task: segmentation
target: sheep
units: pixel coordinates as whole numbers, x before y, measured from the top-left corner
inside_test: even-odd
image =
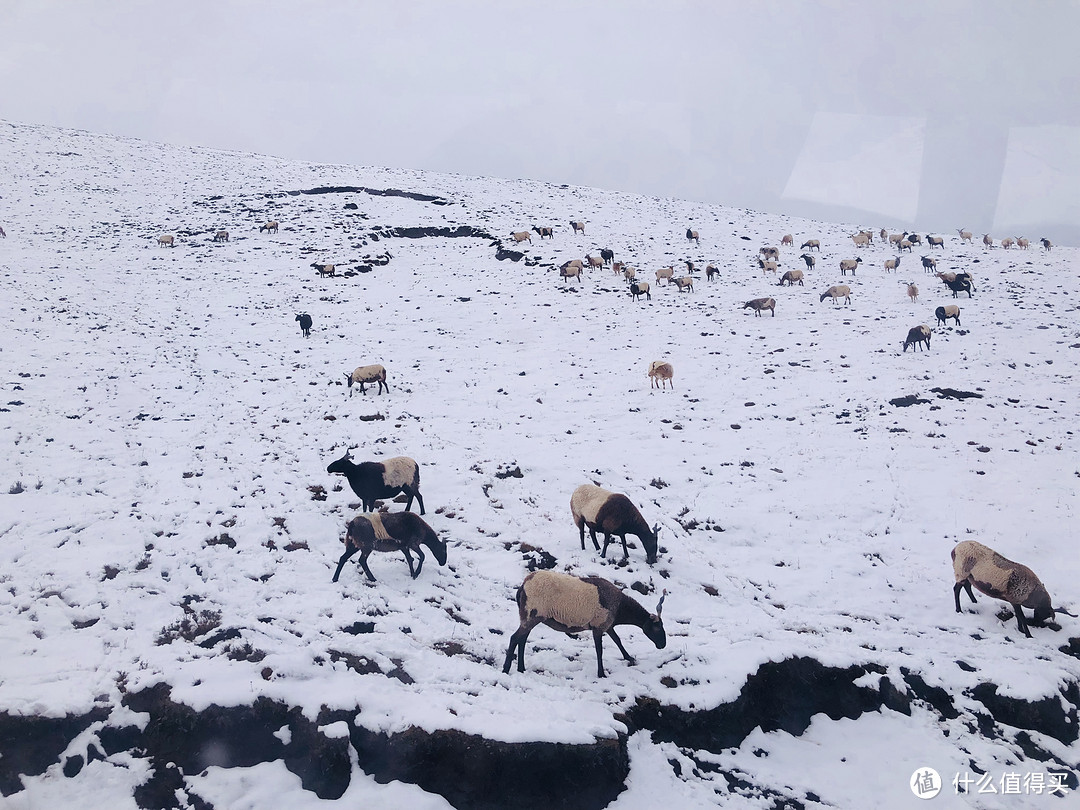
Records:
[[[560,268],[560,277],[568,279],[575,278],[581,283],[582,274],[583,270],[581,265],[571,262],[564,265]]]
[[[333,264],[325,264],[313,263],[311,266],[315,268],[319,276],[336,277],[336,266]]]
[[[696,231],[688,228],[686,232],[686,236],[687,240],[699,245],[699,233]]]
[[[310,315],[306,313],[296,314],[295,321],[299,322],[303,337],[309,337],[312,324],[312,319]]]
[[[694,264],[691,260],[684,260],[684,264],[686,265],[686,271],[688,275],[692,275],[697,269]]]
[[[622,262],[612,262],[612,269],[616,276],[622,275],[623,271],[627,265]]]
[[[958,543],[951,551],[955,582],[953,587],[955,611],[961,613],[960,592],[965,589],[972,603],[976,602],[972,589],[972,585],[986,595],[1009,603],[1013,608],[1018,628],[1026,637],[1030,638],[1029,625],[1043,626],[1045,622],[1054,620],[1056,611],[1072,617],[1073,614],[1061,608],[1053,608],[1051,598],[1042,582],[1027,566],[1009,560],[985,545],[973,540],[966,540]],[[1034,614],[1030,620],[1026,620],[1021,607],[1031,608]]]
[[[663,278],[668,284],[673,277],[674,273],[673,267],[668,267],[662,268],[656,271],[656,280],[658,284]]]
[[[604,633],[612,638],[625,659],[633,665],[634,660],[626,651],[614,628],[618,624],[639,626],[659,650],[666,646],[666,634],[661,617],[662,606],[666,593],[659,600],[655,614],[651,614],[634,599],[609,581],[599,577],[579,577],[548,570],[538,570],[527,575],[516,593],[520,626],[511,636],[502,672],[508,675],[516,652],[518,672],[525,672],[524,657],[527,639],[533,627],[542,623],[556,630],[570,634],[592,630],[597,656],[598,678],[605,678],[602,655]]]
[[[579,232],[583,234],[585,233],[585,223],[578,221],[571,221],[570,224],[575,234]]]
[[[340,474],[346,477],[355,494],[361,498],[363,512],[373,512],[377,500],[393,497],[403,492],[407,495],[406,512],[410,511],[414,497],[418,502],[421,515],[425,514],[423,499],[419,490],[420,480],[419,467],[413,459],[403,456],[390,458],[380,462],[371,461],[354,464],[350,459],[350,451],[327,467],[328,474]]]
[[[929,350],[932,331],[927,325],[923,324],[910,329],[906,338],[903,342],[903,349],[904,353],[910,345],[914,351],[918,350],[920,344],[924,344],[926,350]]]
[[[602,268],[605,264],[605,260],[601,257],[593,257],[590,255],[586,255],[585,259],[587,264],[589,268]]]
[[[922,256],[921,261],[925,272],[932,272],[936,271],[937,264],[935,259],[926,256]]]
[[[229,242],[229,235],[228,231],[224,230],[218,230],[213,238],[213,242]]]
[[[781,242],[781,246],[793,246],[793,237],[791,234],[787,234],[782,237]]]
[[[1002,248],[1006,249],[1010,249],[1014,241],[1011,237],[1007,237],[1001,240],[1001,244]]]
[[[160,235],[157,240],[158,245],[164,247],[162,246],[175,247],[175,237],[172,235]]]
[[[890,245],[898,247],[906,238],[908,232],[904,232],[900,234],[890,234],[888,238]]]
[[[706,277],[708,281],[712,281],[715,276],[718,276],[719,272],[718,268],[714,265],[710,263],[706,268]]]
[[[907,239],[903,239],[899,244],[899,251],[908,250],[906,251],[911,252],[913,245],[913,243]]]
[[[673,367],[670,363],[663,361],[653,361],[650,365],[648,373],[650,380],[650,388],[663,388],[670,384],[673,391]]]
[[[960,322],[959,318],[961,309],[955,305],[948,305],[946,306],[938,306],[935,311],[935,315],[939,324],[943,325],[947,325],[947,320],[952,317],[955,321],[955,325],[959,326]]]
[[[775,275],[778,271],[779,263],[773,260],[764,260],[759,257],[758,262],[759,267],[763,270],[763,275],[767,275],[767,273],[771,271]]]
[[[533,230],[539,235],[541,239],[546,238],[553,239],[553,234],[554,230],[552,227],[544,226],[539,227],[537,226],[533,226]]]
[[[373,364],[355,368],[353,372],[345,374],[350,397],[352,396],[354,384],[358,384],[362,395],[366,393],[365,384],[372,383],[378,383],[377,392],[380,396],[384,388],[388,393],[389,387],[386,381],[387,374],[385,368],[379,364]]]
[[[641,295],[645,295],[647,299],[651,301],[650,286],[647,282],[641,281],[643,282],[634,282],[630,284],[630,295],[633,300],[639,300]]]
[[[917,302],[919,293],[918,287],[913,283],[908,283],[906,292],[909,298],[912,303]]]
[[[636,278],[636,269],[631,267],[624,267],[623,272],[624,280],[628,283],[633,283]]]
[[[511,236],[516,244],[528,240],[531,246],[531,235],[529,231],[522,231],[520,232],[512,232]]]
[[[1041,238],[1040,241],[1045,251],[1049,252],[1052,248],[1052,244],[1050,240],[1046,238]]]
[[[913,244],[922,244],[922,238],[917,234],[908,234],[907,239]]]
[[[865,247],[869,245],[872,240],[869,234],[861,232],[851,236],[854,243],[857,247]]]
[[[926,239],[927,243],[930,248],[937,247],[944,248],[944,238],[927,234]]]
[[[820,253],[820,241],[817,239],[810,239],[803,243],[800,248],[802,250],[818,250]]]
[[[411,512],[393,513],[376,513],[359,515],[350,520],[346,527],[345,550],[339,559],[332,581],[337,582],[344,565],[357,551],[361,552],[359,563],[369,581],[377,581],[366,562],[372,551],[386,552],[403,551],[412,578],[416,579],[420,574],[425,557],[421,546],[427,546],[441,567],[447,561],[447,545],[422,518]],[[410,551],[416,553],[417,559],[415,569]]]
[[[951,281],[943,279],[944,283],[953,293],[952,297],[957,299],[959,292],[966,292],[970,298],[974,289],[971,277],[965,273],[963,274],[957,274],[955,280]]]
[[[609,264],[613,262],[614,258],[614,251],[610,249],[605,248],[600,250],[601,257],[605,264]]]
[[[820,295],[820,302],[822,302],[827,298],[832,298],[834,305],[838,304],[840,298],[843,296],[845,305],[850,304],[850,287],[847,285],[834,285]]]
[[[858,264],[862,262],[861,257],[856,257],[858,258],[841,260],[839,265],[842,275],[846,276],[849,269],[854,277],[856,270]]]
[[[268,233],[278,233],[279,225],[278,221],[271,221],[266,223],[260,227],[259,232],[262,232],[264,229]]]
[[[784,286],[786,282],[788,286],[793,286],[797,282],[800,286],[804,286],[804,274],[802,270],[789,270],[784,273],[779,282],[779,286]]]
[[[897,256],[893,258],[885,260],[884,266],[887,273],[890,270],[894,271],[898,268],[901,262],[902,256]]]
[[[763,247],[759,249],[759,256],[763,256],[767,259],[779,260],[779,249],[775,247]]]
[[[624,553],[624,560],[629,558],[626,534],[636,535],[642,543],[648,565],[657,561],[657,540],[659,528],[657,523],[651,528],[629,498],[622,494],[617,494],[591,484],[583,484],[576,488],[572,494],[570,504],[573,521],[579,532],[582,550],[585,550],[585,531],[587,527],[595,549],[601,552],[601,557],[606,559],[606,551],[613,536],[620,538]],[[602,550],[595,533],[599,530],[605,534]]]
[[[1016,244],[1018,248],[1026,250],[1029,249],[1030,243],[1028,239],[1023,237],[1018,237],[1020,238],[1016,238]]]
[[[984,249],[988,247],[993,247],[993,240],[988,234],[984,234],[982,240],[984,247]]]
[[[570,267],[576,267],[583,270],[584,266],[582,259],[574,259],[566,262],[561,265],[559,269],[566,269]]]
[[[889,235],[887,230],[885,228],[881,228],[879,234],[879,240],[883,243],[887,241]]]
[[[775,317],[775,299],[770,297],[764,297],[748,301],[743,305],[742,309],[751,308],[754,312],[756,317],[760,317],[763,310],[770,310],[773,317]]]
[[[693,292],[693,278],[688,276],[673,279],[675,284],[680,292],[685,291]]]
[[[962,229],[959,229],[958,232],[962,242],[972,243],[973,237],[973,233],[970,231]]]
[[[803,254],[799,257],[802,258],[808,270],[812,270],[816,263],[816,258],[809,254]]]

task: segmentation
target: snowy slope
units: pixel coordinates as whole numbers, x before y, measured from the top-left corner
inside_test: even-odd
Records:
[[[524,182],[289,162],[21,125],[0,128],[0,264],[3,314],[0,485],[0,712],[53,717],[120,705],[123,694],[165,682],[190,707],[244,705],[263,695],[305,710],[356,709],[356,723],[374,731],[458,729],[494,740],[586,743],[626,732],[621,715],[642,696],[688,712],[730,703],[762,664],[806,656],[832,667],[875,664],[896,685],[909,671],[953,697],[959,717],[884,710],[837,722],[819,714],[803,737],[761,730],[725,753],[693,752],[640,731],[631,738],[628,788],[612,807],[654,806],[658,789],[685,806],[744,801],[703,761],[807,805],[907,807],[911,772],[927,764],[940,772],[1080,769],[1071,695],[1080,681],[1076,619],[1026,637],[988,597],[954,614],[949,549],[974,538],[1035,569],[1058,604],[1075,605],[1078,452],[1075,366],[1080,353],[1080,290],[1074,249],[991,251],[947,235],[938,269],[972,271],[977,294],[960,300],[963,326],[936,327],[930,352],[900,352],[905,333],[953,298],[907,253],[897,274],[885,274],[886,246],[863,248],[857,278],[840,279],[838,261],[858,254],[847,234],[875,223],[825,224],[707,205]],[[512,596],[538,550],[556,557],[557,569],[638,586],[650,610],[664,588],[668,647],[658,651],[633,627],[621,633],[636,666],[607,644],[607,680],[597,680],[591,640],[534,630],[524,674],[500,672],[507,641],[518,620]],[[374,584],[351,562],[332,585],[344,527],[360,500],[325,468],[349,447],[358,462],[405,454],[419,461],[428,522],[450,543],[447,567],[429,558],[416,581],[398,555],[373,555]],[[661,530],[659,563],[581,549],[567,507],[572,489],[588,481],[627,494]],[[1012,733],[988,734],[971,720],[987,711],[971,691],[988,682],[1009,698],[1060,700],[1073,725],[1072,742],[1030,732],[1045,759],[1027,757]],[[608,268],[566,285],[552,266],[604,247],[647,277],[672,262],[716,263],[721,277],[686,294],[653,282],[652,300],[634,304]],[[127,807],[146,769],[106,760],[65,781],[56,765],[7,800],[29,808],[83,795]],[[279,764],[211,770],[190,784],[205,800],[242,808],[243,779],[314,805]],[[805,287],[781,288],[753,260],[786,233],[823,244]],[[556,225],[555,239],[525,243],[526,261],[499,260],[489,238],[385,236],[392,228],[474,228],[500,239],[532,225]],[[390,394],[348,397],[343,374],[376,361],[389,369]],[[356,768],[351,789],[388,801],[445,801],[411,786],[378,786]],[[340,278],[319,278],[310,264],[330,262],[347,271],[389,251],[390,263]],[[645,370],[657,358],[675,365],[674,391],[651,391]],[[973,797],[962,806],[1043,806],[1048,796]],[[850,308],[819,302],[820,292],[841,280],[853,286]],[[432,199],[353,192],[288,194],[326,187],[407,190]],[[765,294],[777,298],[776,317],[756,318],[742,303]],[[804,266],[797,250],[783,249],[781,271]],[[982,398],[938,398],[933,387],[979,393]],[[308,340],[293,321],[302,310],[315,320]],[[348,658],[363,657],[379,671],[358,675]],[[889,400],[914,393],[927,402],[898,408]],[[374,633],[344,633],[356,621],[374,622]],[[156,246],[162,233],[177,234],[175,249]],[[684,240],[688,225],[702,233],[700,247]],[[910,280],[922,289],[916,304],[904,294]],[[276,235],[258,231],[271,218],[282,222]],[[571,233],[569,219],[586,221],[586,235]],[[230,230],[230,243],[211,242],[217,228]]]

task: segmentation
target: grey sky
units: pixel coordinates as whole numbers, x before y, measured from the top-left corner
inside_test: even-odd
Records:
[[[322,162],[393,166],[588,185],[877,225],[949,231],[959,227],[1080,243],[1080,1],[898,0],[819,0],[815,2],[668,0],[664,2],[381,0],[222,0],[150,1],[0,0],[0,116],[16,122],[40,123]]]

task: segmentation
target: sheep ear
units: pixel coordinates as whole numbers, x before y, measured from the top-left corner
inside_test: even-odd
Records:
[[[656,611],[656,615],[659,617],[662,611],[662,606],[667,594],[667,590],[664,589],[661,597],[657,605]]]

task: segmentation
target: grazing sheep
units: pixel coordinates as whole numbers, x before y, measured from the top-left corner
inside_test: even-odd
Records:
[[[1014,241],[1010,236],[1001,240],[1001,244],[1002,248],[1006,249],[1010,249],[1014,242]]]
[[[310,330],[312,326],[312,319],[310,315],[306,313],[296,314],[295,321],[299,323],[303,337],[310,337]]]
[[[328,474],[340,474],[346,477],[355,494],[361,498],[363,512],[373,512],[377,500],[391,498],[403,492],[408,496],[405,512],[410,511],[414,496],[418,502],[421,515],[425,513],[423,499],[419,489],[420,482],[419,467],[413,459],[403,456],[395,457],[379,462],[371,461],[354,464],[350,459],[350,454],[347,450],[344,456],[327,466]]]
[[[1028,625],[1043,626],[1045,622],[1054,620],[1056,611],[1069,616],[1074,615],[1061,608],[1053,608],[1050,595],[1037,576],[1026,566],[1009,560],[985,545],[971,540],[958,542],[951,552],[955,582],[953,588],[956,613],[961,613],[960,592],[965,589],[972,602],[976,602],[972,589],[972,585],[986,595],[1009,603],[1013,608],[1018,628],[1026,637],[1031,638]],[[1021,607],[1032,609],[1033,615],[1030,620],[1026,620]]]
[[[791,234],[787,234],[782,237],[781,242],[781,246],[786,246],[790,245],[793,246],[793,237]]]
[[[279,228],[279,221],[271,221],[266,223],[260,227],[259,232],[266,231],[269,233],[277,233]]]
[[[416,579],[420,574],[425,557],[421,546],[427,546],[441,566],[446,564],[447,556],[447,545],[422,518],[411,512],[358,514],[346,526],[345,550],[339,559],[332,581],[337,583],[344,564],[358,551],[362,552],[359,562],[369,581],[377,581],[366,562],[373,551],[386,552],[403,551],[412,578]],[[410,552],[415,552],[417,556],[415,570]]]
[[[812,270],[816,263],[816,258],[811,255],[807,254],[803,254],[799,257],[802,258],[808,270]]]
[[[173,235],[162,235],[158,237],[157,242],[159,246],[175,247],[175,239]]]
[[[891,270],[894,271],[898,268],[901,262],[902,256],[898,256],[891,259],[886,259],[884,265],[886,272]]]
[[[570,224],[575,234],[579,232],[583,234],[585,233],[585,223],[578,221],[571,221]]]
[[[984,234],[982,240],[984,247],[984,249],[988,247],[993,247],[993,240],[988,234]]]
[[[570,507],[574,523],[579,531],[582,550],[585,550],[585,529],[588,528],[595,549],[601,552],[601,557],[606,558],[606,550],[613,536],[620,538],[624,552],[624,560],[629,558],[626,534],[636,535],[642,543],[648,564],[656,563],[657,549],[658,524],[651,528],[629,498],[622,494],[617,494],[591,484],[583,484],[575,489],[570,500]],[[599,545],[596,534],[597,530],[605,534],[603,549]]]
[[[670,363],[663,361],[653,361],[650,365],[648,373],[650,380],[650,388],[663,388],[669,385],[673,389],[673,367]]]
[[[758,265],[763,271],[763,275],[767,275],[767,273],[771,271],[775,275],[778,271],[778,262],[771,260],[765,260],[758,257]]]
[[[553,239],[553,234],[554,230],[553,227],[541,226],[542,227],[533,226],[533,230],[539,235],[541,239],[546,238]]]
[[[970,298],[974,290],[974,286],[970,275],[965,274],[957,274],[954,280],[943,279],[944,283],[953,293],[952,297],[957,299],[959,292],[966,292]]]
[[[775,317],[775,299],[770,297],[764,297],[751,300],[747,302],[743,305],[742,309],[751,308],[754,312],[756,317],[760,317],[763,310],[767,310],[771,311],[773,317]]]
[[[663,279],[669,284],[674,275],[673,267],[665,267],[656,271],[656,280],[658,284]]]
[[[633,283],[636,278],[636,269],[631,267],[624,267],[623,272],[624,280],[628,283]]]
[[[903,349],[904,353],[910,345],[914,351],[918,350],[920,344],[924,345],[926,350],[929,350],[932,331],[926,324],[911,328],[906,338],[903,342]]]
[[[1052,244],[1050,240],[1046,238],[1041,238],[1040,241],[1045,251],[1051,251],[1052,247]]]
[[[218,230],[213,238],[213,242],[229,242],[229,235],[228,231],[222,230]]]
[[[685,291],[693,292],[693,278],[688,276],[672,279],[680,292]]]
[[[919,293],[918,287],[913,283],[909,283],[907,287],[907,294],[911,302],[913,303],[917,302]]]
[[[973,232],[962,229],[959,229],[958,232],[962,242],[972,243],[973,239]]]
[[[779,249],[775,247],[763,247],[759,249],[759,256],[763,256],[767,259],[779,260]]]
[[[1030,241],[1026,238],[1020,237],[1016,239],[1016,244],[1018,248],[1026,250],[1029,249]]]
[[[632,282],[630,285],[630,295],[634,301],[639,300],[641,295],[646,295],[647,300],[651,300],[650,285],[644,281],[639,282]]]
[[[718,276],[719,272],[718,268],[714,265],[710,263],[706,268],[706,277],[708,281],[712,281],[715,276]]]
[[[903,239],[899,244],[899,250],[901,251],[906,250],[911,253],[913,244],[909,239]]]
[[[922,256],[921,261],[925,272],[932,272],[936,271],[937,263],[935,259],[926,256]]]
[[[843,296],[845,305],[850,304],[850,287],[847,285],[834,285],[820,295],[820,302],[822,302],[827,298],[831,298],[835,306],[839,303],[839,299]]]
[[[313,263],[311,266],[315,268],[317,272],[320,276],[335,277],[336,275],[336,266],[333,264],[323,264]]]
[[[511,235],[516,244],[528,240],[531,246],[531,235],[529,231],[523,231],[519,232],[512,232]]]
[[[384,388],[388,393],[389,387],[386,381],[387,375],[385,368],[379,364],[373,364],[355,368],[353,372],[345,374],[350,398],[353,392],[352,388],[354,384],[358,384],[362,395],[366,393],[365,384],[374,383],[378,384],[377,392],[380,396]]]
[[[810,239],[803,243],[800,248],[802,250],[818,250],[820,253],[820,241],[817,239]]]
[[[859,233],[851,236],[854,243],[857,247],[866,247],[872,242],[871,236],[864,232]]]
[[[661,617],[664,595],[658,602],[655,614],[651,614],[632,597],[607,580],[594,576],[581,578],[549,570],[540,570],[528,574],[516,594],[520,626],[511,636],[503,668],[504,675],[509,673],[516,651],[518,672],[525,672],[524,659],[526,642],[532,629],[542,623],[556,630],[570,634],[592,630],[597,657],[598,678],[605,678],[602,655],[604,633],[612,638],[625,659],[633,665],[634,660],[626,651],[614,628],[619,625],[639,626],[659,650],[666,646],[666,634]]]
[[[565,279],[576,278],[581,284],[583,268],[580,263],[569,262],[571,263],[564,264],[560,269],[560,277]]]
[[[612,263],[614,259],[614,254],[613,250],[604,248],[600,250],[601,257],[606,265],[607,264]]]
[[[686,235],[687,240],[699,245],[699,233],[696,231],[687,228]]]
[[[797,282],[800,286],[804,286],[804,274],[802,270],[789,270],[784,273],[779,282],[779,286],[784,286],[785,282],[789,286],[793,286]]]
[[[935,315],[939,324],[946,325],[949,318],[954,318],[956,326],[960,326],[960,308],[956,305],[948,305],[944,306],[938,306],[935,311]]]
[[[585,258],[587,264],[589,268],[602,268],[605,263],[603,257],[592,257],[591,255],[587,255]]]
[[[858,258],[841,260],[839,265],[842,275],[846,276],[849,269],[854,277],[856,270],[858,264],[862,262],[861,257]]]

